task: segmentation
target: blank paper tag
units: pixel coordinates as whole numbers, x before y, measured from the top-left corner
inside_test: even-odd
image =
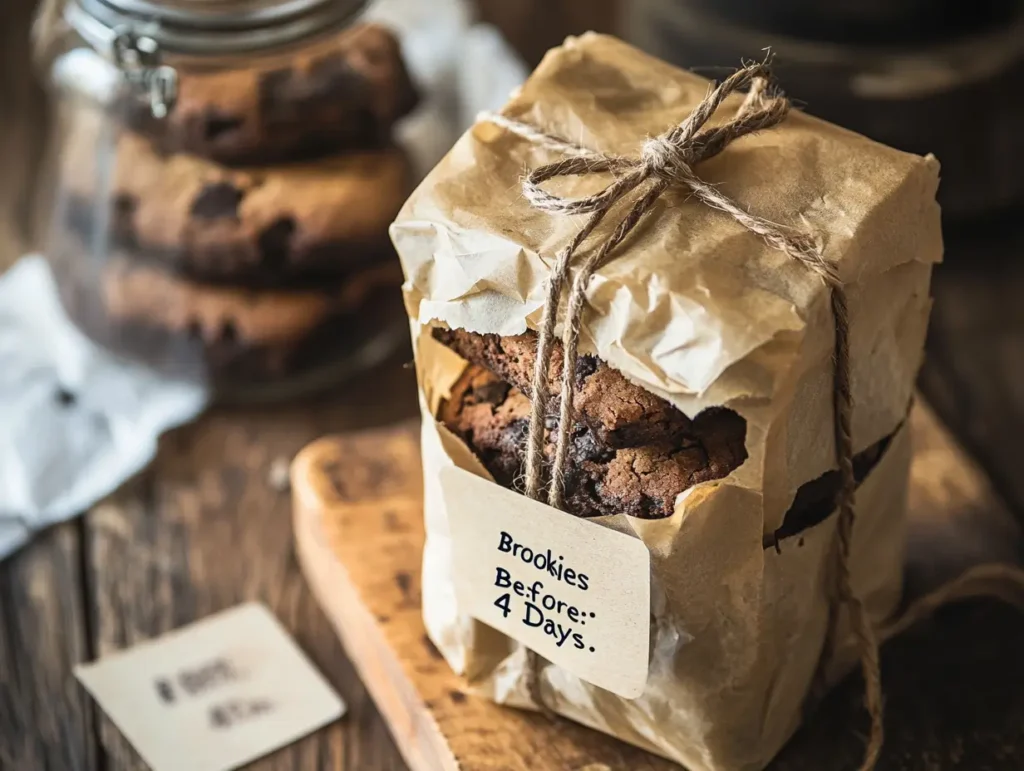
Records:
[[[644,689],[648,668],[650,601],[650,554],[639,539],[544,505],[462,470],[451,468],[442,470],[441,483],[448,512],[454,551],[455,587],[461,608],[473,617],[505,633],[581,679],[630,699],[638,697]]]
[[[267,609],[259,604],[247,604],[221,613],[92,664],[76,667],[75,674],[142,757],[156,771],[228,771],[292,742],[343,715],[344,704]]]

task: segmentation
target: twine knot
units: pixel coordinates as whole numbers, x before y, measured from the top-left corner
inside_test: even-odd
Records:
[[[832,654],[838,607],[847,607],[858,644],[865,682],[865,703],[872,722],[862,771],[870,771],[877,763],[883,738],[881,689],[877,639],[865,608],[852,589],[848,562],[855,516],[848,317],[846,293],[835,267],[823,257],[820,246],[809,236],[752,214],[695,173],[694,167],[724,151],[735,139],[781,124],[790,109],[765,64],[751,64],[712,88],[686,119],[659,136],[645,140],[636,159],[592,151],[517,120],[496,113],[480,116],[541,147],[564,153],[567,157],[534,170],[523,181],[523,194],[535,209],[562,215],[590,214],[572,240],[558,253],[550,275],[538,338],[537,356],[531,382],[532,402],[526,457],[525,490],[528,496],[541,501],[543,471],[546,459],[547,409],[550,398],[548,372],[560,300],[572,266],[576,271],[569,291],[562,342],[564,355],[554,453],[550,463],[547,504],[564,510],[564,472],[573,423],[576,362],[587,287],[592,274],[604,265],[668,187],[684,187],[699,202],[724,213],[768,244],[804,264],[828,286],[835,329],[833,402],[835,450],[841,480],[829,638],[824,647],[822,663]],[[580,198],[564,197],[547,191],[542,185],[556,178],[597,174],[612,173],[614,178],[603,191]],[[635,193],[635,199],[626,209],[611,233],[582,256],[578,265],[571,264],[581,248],[612,209]],[[705,127],[728,95],[745,88],[750,88],[734,117],[719,126]],[[541,709],[547,708],[540,687],[538,656],[529,650],[528,683],[532,697]]]
[[[691,167],[699,161],[694,148],[687,144],[679,144],[664,136],[651,137],[643,143],[641,150],[640,158],[647,173],[654,175],[670,183],[681,182],[685,183],[686,179],[693,176]]]

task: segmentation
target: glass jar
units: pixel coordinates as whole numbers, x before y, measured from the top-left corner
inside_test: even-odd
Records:
[[[66,312],[86,335],[116,353],[143,362],[170,377],[200,380],[231,401],[287,397],[338,382],[383,360],[407,337],[400,297],[401,272],[386,231],[413,186],[408,158],[392,141],[393,123],[412,108],[417,99],[396,39],[385,28],[359,22],[360,0],[58,0],[56,32],[36,41],[55,91],[57,136],[46,250]]]

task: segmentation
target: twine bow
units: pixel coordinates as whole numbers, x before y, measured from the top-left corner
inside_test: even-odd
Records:
[[[579,337],[587,284],[595,271],[613,258],[612,254],[669,187],[685,189],[700,202],[726,214],[774,248],[784,252],[814,272],[829,287],[835,330],[834,367],[834,429],[836,454],[841,482],[835,554],[835,594],[823,661],[834,646],[837,604],[848,608],[859,650],[865,683],[865,703],[872,722],[861,771],[875,768],[883,742],[882,705],[878,643],[863,604],[852,590],[848,562],[855,513],[847,297],[835,267],[825,260],[818,245],[807,235],[754,216],[696,174],[693,167],[721,153],[733,140],[782,123],[791,106],[777,89],[766,65],[754,64],[741,69],[715,87],[682,123],[644,142],[638,159],[597,153],[500,114],[485,114],[480,117],[547,149],[564,153],[568,157],[532,171],[523,182],[523,193],[533,207],[557,215],[590,215],[580,230],[558,254],[550,276],[532,378],[532,406],[527,449],[525,486],[528,497],[541,500],[547,406],[551,398],[547,374],[560,300],[576,253],[610,211],[634,192],[636,197],[608,238],[582,256],[570,290],[562,339],[564,352],[555,451],[551,465],[547,504],[564,510],[564,470],[574,417],[573,401]],[[544,190],[543,183],[561,177],[606,173],[613,173],[617,178],[597,194],[579,198],[565,198]],[[749,86],[749,92],[734,118],[721,126],[704,128],[728,95]],[[530,652],[530,691],[537,705],[546,708],[540,690],[536,653]]]

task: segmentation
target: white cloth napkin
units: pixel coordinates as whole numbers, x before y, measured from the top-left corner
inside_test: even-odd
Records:
[[[60,304],[47,262],[39,256],[25,257],[0,278],[0,559],[19,547],[33,531],[81,512],[148,464],[156,450],[158,436],[167,429],[191,420],[203,409],[208,396],[201,386],[161,378],[146,368],[116,358],[86,339],[71,323]]]

